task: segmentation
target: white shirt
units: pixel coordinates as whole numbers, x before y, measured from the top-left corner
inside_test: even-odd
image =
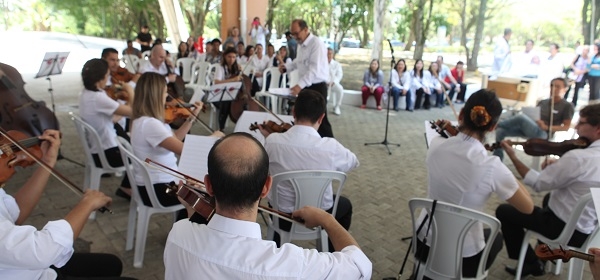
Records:
[[[450,69],[447,65],[443,64],[439,65],[439,72],[438,74],[440,79],[443,80],[447,77],[450,76],[452,76]]]
[[[154,118],[145,116],[134,120],[133,119],[131,131],[131,144],[134,154],[142,161],[149,158],[170,168],[178,171],[177,163],[177,159],[174,153],[158,145],[169,137],[174,135],[168,124]],[[150,177],[153,184],[162,183],[168,183],[176,180],[173,176],[159,170],[151,168],[147,168]],[[143,177],[137,165],[134,165],[135,177],[136,184],[140,186],[145,185]]]
[[[158,68],[153,66],[151,62],[149,61],[150,60],[142,62],[138,71],[142,74],[148,72],[152,72],[157,73],[163,75],[167,75],[169,72],[168,67],[167,69],[166,63],[162,62]],[[173,73],[179,76],[179,71],[178,67],[173,68],[175,69],[171,69],[171,73]]]
[[[266,47],[265,43],[266,39],[266,34],[268,33],[266,29],[259,25],[256,29],[253,25],[251,28],[250,35],[253,41],[254,45],[259,44],[263,45],[263,54]]]
[[[494,50],[494,60],[492,68],[492,71],[496,73],[502,72],[506,72],[511,68],[504,64],[509,64],[507,60],[510,53],[510,47],[507,41],[503,36],[497,40]]]
[[[250,62],[252,67],[254,68],[252,73],[261,73],[266,69],[269,67],[270,58],[268,56],[264,55],[260,58],[256,55],[254,56],[253,56]],[[259,86],[262,86],[263,78],[264,77],[255,77],[256,81],[257,81]]]
[[[538,192],[543,191],[551,191],[550,199],[548,206],[562,221],[566,222],[580,197],[590,192],[589,188],[596,188],[600,187],[600,140],[597,140],[587,148],[583,149],[575,149],[566,153],[556,162],[548,166],[540,172],[531,169],[526,175],[523,182],[531,187]],[[593,204],[588,204],[580,217],[576,227],[580,232],[590,234],[594,228],[597,218]]]
[[[313,127],[302,125],[295,125],[291,129],[284,133],[272,133],[266,138],[264,146],[269,156],[269,166],[270,174],[273,175],[288,171],[305,170],[327,170],[347,172],[359,166],[359,162],[355,154],[346,148],[335,139],[327,137],[321,137]],[[273,186],[277,191],[279,206],[279,210],[288,213],[293,212],[295,205],[295,193],[290,183],[286,182],[278,187]],[[325,210],[330,209],[333,205],[333,193],[331,185],[326,190],[321,208]],[[270,191],[269,198],[274,194]]]
[[[73,255],[73,232],[69,223],[64,220],[51,221],[46,224],[43,229],[38,231],[35,227],[25,225],[21,226],[14,225],[20,213],[19,208],[14,198],[6,193],[3,189],[0,189],[0,236],[3,246],[0,246],[0,279],[26,279],[55,280],[57,276],[56,272],[50,268],[51,264],[57,267],[63,267]]]
[[[430,74],[427,76],[428,80],[428,84],[430,88],[441,90],[441,83],[439,79],[433,75],[432,76],[431,72],[428,71],[426,72]]]
[[[432,139],[427,155],[428,178],[429,180],[428,197],[483,212],[487,201],[492,193],[496,193],[500,199],[506,200],[512,197],[519,187],[516,178],[508,168],[497,157],[489,155],[481,143],[476,139],[459,132],[459,135],[446,139],[440,136]],[[464,244],[463,257],[469,257],[478,254],[485,246],[482,224],[477,222],[468,232]],[[422,240],[426,230],[422,230],[420,235]],[[424,216],[423,212],[420,221]]]
[[[390,82],[392,86],[400,89],[409,90],[411,86],[411,76],[410,72],[407,71],[403,72],[402,77],[400,77],[396,69],[392,69],[391,73]]]
[[[416,76],[416,74],[413,69],[410,71],[411,85],[411,90],[414,91],[419,90],[417,89],[423,88],[430,87],[430,85],[431,73],[427,70],[423,70],[423,76],[421,77]]]
[[[333,83],[339,84],[340,83],[343,76],[343,73],[342,68],[340,63],[335,60],[332,59],[329,63],[329,78],[328,82]]]
[[[312,34],[309,34],[304,42],[298,45],[297,58],[290,63],[286,63],[285,67],[286,67],[288,73],[298,68],[300,76],[298,83],[299,88],[305,88],[313,84],[324,82],[326,82],[329,76],[329,66],[327,58],[327,48],[321,40]]]
[[[108,97],[104,90],[94,91],[83,89],[79,97],[79,114],[83,120],[94,128],[99,136],[101,141],[101,147],[97,147],[93,140],[92,142],[91,152],[96,154],[102,152],[107,149],[117,146],[116,139],[116,133],[112,119],[114,113],[119,106],[118,102]]]
[[[203,225],[183,220],[175,223],[169,234],[164,251],[165,279],[170,280],[215,279],[323,279],[370,279],[372,272],[372,264],[363,252],[357,246],[347,246],[341,252],[329,253],[320,253],[314,249],[304,249],[290,243],[285,243],[279,249],[273,241],[262,240],[260,227],[257,223],[232,219],[215,214],[207,225]]]

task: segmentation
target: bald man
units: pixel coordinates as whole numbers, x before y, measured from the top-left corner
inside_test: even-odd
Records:
[[[321,209],[308,206],[293,212],[293,216],[302,219],[307,227],[320,226],[326,230],[336,250],[341,252],[331,253],[320,253],[313,249],[303,249],[289,242],[278,248],[274,242],[261,239],[260,225],[256,223],[259,201],[266,196],[271,188],[272,179],[269,175],[269,161],[266,151],[256,139],[245,133],[233,133],[217,141],[208,155],[208,174],[204,179],[207,191],[216,200],[216,212],[207,225],[194,223],[185,220],[175,223],[168,237],[164,253],[165,279],[197,279],[199,274],[209,279],[370,279],[372,271],[372,264],[349,233],[338,223],[332,215]]]
[[[142,74],[146,72],[152,72],[167,76],[166,77],[167,83],[171,82],[175,82],[177,76],[179,76],[179,71],[175,66],[174,68],[171,61],[167,56],[166,52],[162,45],[154,45],[152,49],[151,54],[149,60],[144,63],[140,66],[139,73]]]

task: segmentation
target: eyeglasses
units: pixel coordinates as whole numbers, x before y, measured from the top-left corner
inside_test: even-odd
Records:
[[[293,37],[297,37],[299,34],[299,33],[303,31],[305,29],[302,29],[297,32],[291,32],[291,34]]]

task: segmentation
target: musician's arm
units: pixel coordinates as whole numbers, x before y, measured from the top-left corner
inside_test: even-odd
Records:
[[[530,194],[525,187],[521,182],[517,180],[519,187],[516,191],[511,198],[507,199],[507,202],[513,206],[519,211],[525,214],[531,214],[534,208],[534,204]]]
[[[181,155],[183,148],[183,142],[176,137],[175,136],[171,136],[162,141],[159,145],[159,146],[164,148],[178,155]]]
[[[132,110],[131,106],[123,104],[120,104],[114,112],[114,114],[127,117],[131,117],[132,115]]]
[[[593,255],[594,255],[594,262],[590,261],[589,263],[591,272],[592,272],[593,278],[595,280],[600,280],[600,249],[598,248],[590,248],[588,252]]]

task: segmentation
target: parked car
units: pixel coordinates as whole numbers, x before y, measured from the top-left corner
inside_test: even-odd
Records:
[[[341,43],[342,47],[353,48],[359,48],[360,46],[360,41],[358,40],[346,38],[344,38]]]
[[[327,46],[328,48],[332,48],[336,54],[339,50],[339,45],[333,40],[326,38],[320,38]]]

